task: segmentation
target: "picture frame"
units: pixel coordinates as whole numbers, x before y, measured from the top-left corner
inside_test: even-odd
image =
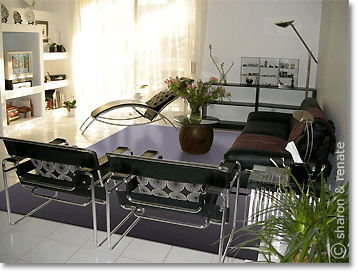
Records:
[[[48,21],[35,21],[36,26],[37,25],[40,25],[42,28],[42,35],[43,41],[44,43],[49,41],[48,30]]]

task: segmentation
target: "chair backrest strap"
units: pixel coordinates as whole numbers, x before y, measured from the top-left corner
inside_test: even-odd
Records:
[[[144,177],[160,180],[166,180],[176,182],[182,182],[187,183],[207,185],[225,188],[229,188],[231,174],[228,168],[204,164],[185,162],[167,160],[141,157],[128,155],[120,155],[112,153],[106,153],[108,159],[110,170],[114,173],[119,173]]]

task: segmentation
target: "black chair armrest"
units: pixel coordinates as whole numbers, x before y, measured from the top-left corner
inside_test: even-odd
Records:
[[[98,159],[99,162],[100,172],[103,179],[104,180],[108,179],[111,173],[109,168],[108,159],[106,155],[104,155]],[[132,154],[131,148],[120,146],[113,151],[112,152],[117,154],[121,154],[127,151],[128,151]],[[95,176],[97,176],[96,173]],[[92,174],[94,174],[93,172]]]
[[[51,144],[60,144],[64,143],[65,145],[69,145],[69,142],[68,144],[67,140],[61,138],[57,138],[49,142]]]
[[[282,159],[283,157],[285,165],[289,166],[293,162],[292,157],[290,153],[285,151],[279,151],[281,152],[276,151],[254,150],[250,150],[231,148],[224,154],[224,159],[228,161],[238,161],[241,165],[241,170],[248,169],[252,169],[254,164],[259,165],[273,166],[272,161],[271,163],[270,158],[271,158],[276,162],[279,167],[283,167],[283,163]]]
[[[155,158],[153,157],[158,156],[159,159],[162,159],[163,158],[161,154],[157,151],[153,150],[148,150],[144,152],[141,156],[141,157],[150,158]]]
[[[224,188],[213,186],[207,186],[205,190],[205,193],[209,195],[220,195],[221,193],[224,189]]]

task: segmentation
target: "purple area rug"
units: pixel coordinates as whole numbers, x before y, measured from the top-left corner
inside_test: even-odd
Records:
[[[104,155],[106,151],[112,150],[119,146],[127,146],[131,148],[135,155],[140,155],[146,150],[150,149],[159,151],[165,159],[198,162],[218,165],[222,159],[224,154],[237,137],[239,132],[215,131],[213,147],[206,155],[189,155],[182,152],[178,140],[178,131],[171,127],[157,126],[143,126],[141,127],[128,127],[87,148],[97,151],[99,157]],[[205,229],[197,229],[142,219],[129,234],[129,236],[212,253],[217,253],[220,228],[220,225],[211,225]],[[92,211],[91,206],[81,207],[58,202],[52,202],[31,216],[38,218],[84,227],[92,229]],[[25,214],[45,201],[31,195],[29,190],[24,188],[19,183],[9,187],[12,213]],[[128,211],[120,207],[115,193],[111,193],[110,197],[111,213],[111,229],[127,215]],[[97,204],[97,210],[98,230],[106,231],[105,206]],[[257,260],[257,253],[249,250],[242,250],[238,252],[233,252],[228,255],[242,259]],[[241,228],[245,210],[245,198],[240,196],[239,203],[238,220],[237,227]],[[0,210],[6,211],[5,191],[0,191]],[[232,245],[239,243],[249,237],[239,237]],[[178,219],[176,213],[171,213],[171,219]],[[231,207],[233,207],[234,195],[231,196]],[[226,233],[231,230],[231,226],[227,225]],[[126,223],[123,227],[128,227],[132,221]],[[116,233],[124,233],[122,227]],[[230,218],[233,218],[233,209],[231,209]],[[158,211],[158,216],[164,215]]]

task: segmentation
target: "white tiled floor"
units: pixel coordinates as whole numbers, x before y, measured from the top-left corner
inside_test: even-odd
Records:
[[[107,250],[106,243],[101,247],[97,249],[93,244],[93,234],[92,230],[30,217],[13,226],[7,222],[7,213],[0,210],[0,263],[8,263],[91,263],[196,263],[209,264],[217,261],[216,255],[204,252],[128,237],[122,240],[120,244],[112,251]],[[67,117],[62,109],[46,112],[45,118],[36,118],[26,122],[18,123],[13,123],[5,128],[4,136],[43,142],[47,142],[57,137],[65,138],[72,145],[76,145],[80,147],[86,147],[123,128],[123,127],[110,126],[96,122],[86,131],[85,135],[81,135],[79,128],[86,116],[77,113],[77,117]],[[7,154],[1,142],[0,147],[1,160]],[[227,259],[231,263],[243,263],[244,261],[236,259]],[[17,178],[13,176],[8,180],[12,184],[17,183]],[[3,190],[2,174],[0,179],[0,190]],[[99,233],[104,237],[105,233]]]

